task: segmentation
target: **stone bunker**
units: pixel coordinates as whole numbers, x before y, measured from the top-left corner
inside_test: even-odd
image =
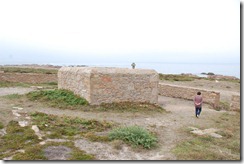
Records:
[[[72,91],[76,94],[80,96],[85,98],[91,105],[98,105],[102,103],[125,102],[127,101],[132,102],[139,102],[158,103],[158,85],[159,79],[158,74],[155,70],[145,69],[134,69],[122,68],[100,67],[61,67],[58,72],[58,89],[66,89]]]

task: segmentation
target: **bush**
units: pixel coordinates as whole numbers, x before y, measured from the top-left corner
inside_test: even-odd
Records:
[[[129,127],[123,127],[117,128],[113,130],[109,133],[109,139],[117,139],[122,140],[126,142],[128,142],[133,145],[138,146],[140,145],[144,147],[145,148],[149,149],[155,145],[157,141],[157,139],[151,134],[146,130],[143,128],[136,126],[131,126]]]
[[[53,90],[48,90],[36,91],[28,93],[27,96],[30,100],[34,101],[37,100],[41,101],[46,102],[53,107],[65,108],[70,107],[74,107],[82,105],[86,105],[89,103],[85,99],[76,95],[75,96],[73,92],[66,90],[60,90],[57,89]]]

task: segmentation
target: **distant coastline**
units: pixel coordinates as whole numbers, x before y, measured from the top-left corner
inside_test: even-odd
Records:
[[[240,79],[240,64],[214,64],[204,63],[200,64],[178,63],[163,63],[157,62],[159,63],[151,62],[135,62],[136,64],[136,68],[154,69],[155,70],[159,73],[166,74],[190,74],[195,75],[201,77],[207,77],[206,73],[212,73],[215,75],[232,76]],[[91,63],[83,63],[79,64],[75,63],[62,63],[40,64],[4,64],[0,65],[1,66],[19,66],[23,67],[44,68],[48,68],[55,69],[59,68],[63,66],[78,66],[83,67],[87,66],[108,67],[114,67],[131,68],[131,63],[127,62],[127,63],[123,62],[119,63],[93,63],[89,62]]]

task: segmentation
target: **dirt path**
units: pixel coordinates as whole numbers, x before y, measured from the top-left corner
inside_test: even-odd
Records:
[[[30,88],[16,87],[9,87],[5,88],[0,88],[0,96],[3,96],[11,94],[25,94],[31,91],[32,91],[36,90],[34,88]]]
[[[200,118],[196,118],[194,114],[194,109],[193,102],[186,100],[159,96],[158,102],[162,107],[166,109],[167,113],[154,113],[148,114],[140,113],[136,113],[100,112],[86,112],[74,110],[63,110],[52,108],[46,108],[33,104],[32,102],[19,104],[20,103],[13,104],[9,104],[4,101],[4,99],[0,99],[1,120],[6,118],[10,119],[14,119],[11,112],[13,106],[23,107],[22,113],[29,113],[35,111],[43,112],[48,114],[52,114],[61,116],[64,115],[72,117],[78,117],[87,119],[91,119],[111,121],[119,123],[122,125],[137,125],[149,129],[157,134],[159,140],[158,148],[151,150],[136,150],[124,144],[120,150],[116,150],[111,143],[90,142],[84,139],[77,139],[74,144],[89,153],[94,154],[101,160],[176,160],[176,157],[170,152],[176,145],[176,144],[190,137],[187,133],[181,133],[189,127],[194,126],[208,128],[214,127],[215,121],[224,111],[216,111],[212,109],[207,105],[203,104],[203,110]],[[2,95],[15,93],[19,93],[19,94],[30,91],[26,89],[11,90],[7,87],[6,92],[2,92]]]

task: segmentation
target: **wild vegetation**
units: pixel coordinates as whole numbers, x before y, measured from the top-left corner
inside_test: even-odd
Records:
[[[135,126],[129,126],[127,127],[120,127],[112,130],[109,134],[109,138],[113,140],[116,139],[122,140],[135,146],[141,146],[147,149],[149,149],[155,146],[157,142],[157,138],[152,134],[145,129],[141,127]]]
[[[100,105],[89,105],[89,103],[83,98],[74,94],[73,92],[66,90],[60,90],[57,89],[53,90],[44,90],[31,92],[27,94],[26,95],[29,100],[33,101],[37,101],[46,105],[50,107],[55,107],[61,109],[76,109],[86,111],[107,111],[128,112],[139,112],[137,111],[144,112],[165,112],[165,109],[158,105],[147,103],[130,102],[112,103],[104,103]]]
[[[57,84],[58,86],[57,82],[53,82],[41,83],[28,83],[16,82],[0,81],[0,88],[3,87],[23,87],[28,88],[34,86],[38,86],[48,88],[53,88],[53,89],[57,88]]]
[[[176,81],[192,81],[196,78],[195,77],[191,77],[187,75],[183,75],[171,74],[163,74],[159,73],[159,79],[161,80]]]
[[[204,136],[197,136],[193,134],[190,134],[191,138],[178,144],[172,151],[177,157],[177,159],[182,160],[240,160],[240,114],[238,113],[233,114],[223,113],[219,119],[215,120],[216,124],[216,128],[220,129],[219,134],[222,135],[222,138],[214,138],[210,136],[202,135]],[[188,130],[184,133],[190,133]]]
[[[56,69],[48,69],[34,68],[30,68],[16,67],[12,67],[0,66],[0,71],[4,71],[6,73],[34,73],[49,74],[57,74],[58,70]]]
[[[110,121],[98,121],[101,119],[84,119],[80,117],[72,117],[36,112],[28,113],[31,118],[31,124],[25,127],[20,127],[17,121],[12,121],[9,122],[4,119],[0,124],[0,131],[3,127],[7,131],[6,135],[0,137],[0,159],[12,156],[14,160],[47,160],[45,154],[45,150],[51,147],[69,147],[71,150],[68,160],[96,160],[95,156],[84,151],[74,145],[74,142],[77,138],[105,144],[111,145],[117,150],[122,151],[123,145],[139,148],[137,153],[144,152],[148,154],[151,151],[159,152],[156,147],[161,145],[160,150],[167,149],[167,141],[162,144],[163,137],[177,133],[182,140],[176,143],[173,149],[168,149],[172,154],[176,156],[176,160],[240,160],[240,113],[236,112],[229,112],[229,102],[225,101],[220,101],[220,106],[217,110],[222,110],[214,116],[219,116],[221,117],[206,116],[203,110],[203,118],[199,117],[198,121],[203,120],[197,127],[200,129],[204,129],[213,127],[219,129],[218,133],[223,138],[214,138],[206,135],[200,136],[191,133],[187,127],[181,129],[173,130],[171,134],[168,128],[175,126],[179,126],[180,121],[185,122],[183,114],[171,117],[171,113],[167,112],[160,106],[147,103],[136,103],[128,102],[107,104],[95,105],[90,105],[85,99],[81,98],[66,90],[57,90],[57,83],[54,82],[46,84],[34,84],[20,83],[0,82],[0,87],[21,86],[19,87],[42,86],[48,86],[48,88],[56,88],[53,90],[43,90],[32,92],[25,95],[13,94],[1,97],[1,103],[4,102],[8,104],[21,105],[32,110],[32,107],[53,107],[49,110],[56,109],[66,109],[69,113],[71,108],[74,112],[84,111],[83,114],[88,112],[92,115],[107,112],[115,114],[108,117],[115,116],[114,120],[118,119],[126,124],[123,119],[127,117],[132,118],[135,116],[136,120],[140,122],[138,126],[126,126]],[[187,75],[165,75],[161,74],[159,79],[171,81],[194,81],[196,77],[190,77]],[[38,139],[31,127],[31,125],[37,125],[43,135],[43,140]],[[10,110],[13,106],[4,104],[8,107],[2,107],[5,111],[4,116],[12,116]],[[46,139],[62,139],[66,142],[57,142],[49,141],[42,145],[38,144],[42,141],[46,141]],[[159,120],[151,118],[156,115],[161,115]],[[150,132],[153,128],[158,129],[157,133]],[[211,121],[215,124],[210,124],[206,121]],[[117,115],[126,117],[116,118]],[[239,81],[229,81],[233,83]],[[175,110],[171,112],[175,115]],[[133,117],[129,117],[132,112]],[[233,89],[234,84],[230,86]],[[136,115],[140,112],[140,116]],[[135,121],[131,118],[131,122]],[[153,121],[157,121],[158,125]],[[210,79],[203,78],[207,80],[212,80]],[[28,70],[22,71],[23,73]],[[160,133],[160,139],[158,133]],[[59,112],[65,111],[61,110]]]
[[[83,105],[87,105],[88,103],[85,99],[73,94],[73,92],[66,90],[60,90],[56,89],[54,90],[48,90],[36,91],[28,93],[27,96],[30,100],[35,101],[44,102],[48,104],[49,106],[53,107],[57,107],[62,109],[67,108],[68,108],[72,109],[77,108]]]
[[[87,120],[78,118],[74,118],[66,117],[67,116],[60,117],[53,115],[49,115],[44,113],[36,112],[31,115],[33,119],[33,124],[37,125],[40,129],[41,130],[49,133],[45,136],[48,138],[65,138],[69,136],[71,137],[77,135],[81,135],[84,137],[90,136],[86,134],[89,133],[94,132],[92,133],[98,132],[105,131],[111,128],[112,128],[113,124],[108,122],[102,121],[104,122],[100,122],[96,120]]]

